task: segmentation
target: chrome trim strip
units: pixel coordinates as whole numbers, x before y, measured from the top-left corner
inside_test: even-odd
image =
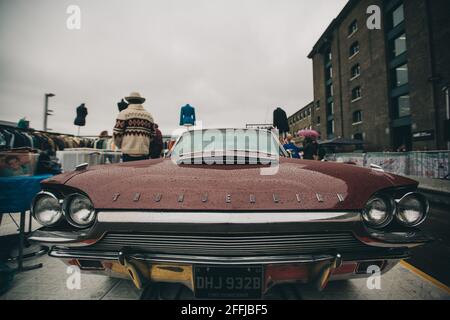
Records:
[[[353,222],[361,221],[361,216],[359,212],[264,212],[247,213],[213,212],[154,212],[132,211],[99,211],[97,217],[98,223],[153,223],[176,224],[258,224],[281,223],[304,222]]]
[[[161,262],[168,263],[172,262],[176,263],[205,264],[247,265],[254,264],[274,264],[297,263],[312,263],[329,260],[333,260],[337,256],[329,255],[306,255],[284,256],[271,256],[249,257],[225,257],[203,256],[177,255],[153,254],[135,254],[131,253],[126,256],[132,259],[150,262]],[[84,251],[57,249],[58,248],[52,250],[49,254],[52,257],[66,259],[106,260],[119,260],[119,252]]]

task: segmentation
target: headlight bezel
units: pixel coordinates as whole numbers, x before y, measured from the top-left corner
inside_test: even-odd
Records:
[[[63,205],[63,212],[66,219],[69,224],[79,229],[85,229],[89,228],[95,223],[96,219],[96,211],[91,199],[86,195],[79,193],[73,193],[65,197]],[[70,211],[70,207],[72,203],[77,197],[81,197],[88,200],[92,206],[93,213],[92,214],[92,219],[86,224],[81,224],[77,222],[74,220]]]
[[[31,214],[36,221],[40,224],[45,227],[51,227],[59,225],[64,219],[64,213],[61,200],[54,194],[50,192],[46,191],[40,191],[40,192],[36,194],[32,201],[30,209]],[[53,223],[45,223],[40,219],[38,218],[36,210],[36,204],[37,206],[39,200],[44,197],[49,197],[57,201],[57,205],[59,209],[59,216],[57,220]]]
[[[422,224],[426,219],[428,215],[430,208],[429,202],[427,198],[423,195],[417,192],[410,192],[406,194],[403,197],[398,200],[396,200],[396,205],[397,209],[396,211],[395,218],[396,222],[405,227],[411,228],[416,227]],[[401,208],[400,208],[402,201],[406,201],[407,199],[412,197],[416,199],[417,199],[422,206],[423,208],[420,219],[419,219],[413,223],[409,223],[405,222],[399,217]]]
[[[387,194],[381,193],[377,193],[370,197],[366,203],[362,211],[362,217],[365,224],[372,228],[379,229],[385,228],[387,226],[393,221],[396,213],[396,204],[393,198]],[[370,219],[369,214],[367,210],[368,205],[375,200],[381,200],[385,203],[387,216],[381,223],[375,223]]]

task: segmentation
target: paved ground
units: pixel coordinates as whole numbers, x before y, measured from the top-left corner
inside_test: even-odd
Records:
[[[413,252],[412,258],[409,263],[450,287],[450,207],[432,203],[428,219],[424,223],[420,228],[434,237],[435,241],[422,247],[417,248]]]
[[[98,300],[102,299],[111,300],[139,299],[141,292],[134,287],[131,281],[114,279],[95,275],[81,275],[81,289],[69,290],[66,285],[67,280],[69,276],[66,272],[66,266],[58,260],[45,256],[32,262],[43,262],[44,268],[23,273],[16,275],[12,288],[4,295],[0,296],[0,300],[8,299],[27,300],[44,299],[57,299]],[[302,291],[297,287],[291,286],[286,286],[278,288],[272,292],[269,298],[274,299],[311,299],[354,300],[369,299],[384,300],[399,299],[428,300],[441,299],[450,300],[450,294],[402,266],[399,265],[382,277],[381,290],[368,290],[364,279],[330,283],[326,290],[320,293],[313,293]],[[164,295],[168,298],[174,297],[176,289],[169,288]],[[192,297],[189,290],[184,290],[180,297],[188,299]]]

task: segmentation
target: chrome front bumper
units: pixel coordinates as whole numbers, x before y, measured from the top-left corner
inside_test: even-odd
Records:
[[[347,274],[333,274],[339,270],[340,264],[349,262],[357,264],[366,261],[382,260],[386,263],[382,272],[388,271],[397,261],[409,257],[409,249],[431,240],[418,231],[398,233],[377,231],[366,228],[359,212],[266,212],[259,213],[183,212],[146,212],[102,211],[98,213],[96,223],[88,230],[71,232],[53,231],[46,229],[37,230],[30,236],[29,240],[53,246],[49,255],[61,259],[69,264],[80,264],[84,261],[97,261],[102,268],[87,271],[115,276],[130,277],[138,288],[149,281],[172,282],[183,283],[193,290],[193,269],[195,265],[228,265],[241,266],[260,265],[269,270],[288,268],[305,268],[308,282],[312,282],[319,288],[323,288],[329,280],[345,278]],[[155,252],[138,250],[120,245],[114,246],[117,237],[108,246],[102,245],[110,234],[129,234],[138,238],[140,234],[162,234],[176,237],[184,234],[216,239],[222,237],[235,244],[237,240],[233,237],[246,237],[254,238],[262,234],[268,237],[275,235],[311,234],[350,233],[359,245],[351,252],[345,253],[331,250],[326,239],[318,239],[319,250],[322,242],[325,249],[306,254],[269,254],[225,256],[220,254],[182,254],[171,252]],[[268,279],[267,289],[276,284],[287,280]],[[368,276],[352,272],[351,278]],[[137,238],[136,243],[142,244],[144,240]],[[185,245],[189,248],[189,235]],[[127,242],[133,244],[132,236]],[[293,277],[290,281],[300,281]],[[152,241],[148,241],[150,249]],[[264,243],[258,245],[264,248]]]

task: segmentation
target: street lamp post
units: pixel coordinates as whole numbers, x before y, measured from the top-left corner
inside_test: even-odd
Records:
[[[46,93],[45,95],[44,112],[44,119],[43,130],[46,131],[47,131],[47,118],[50,114],[51,116],[51,112],[49,112],[48,107],[48,101],[50,97],[54,97],[56,95],[52,93]]]

